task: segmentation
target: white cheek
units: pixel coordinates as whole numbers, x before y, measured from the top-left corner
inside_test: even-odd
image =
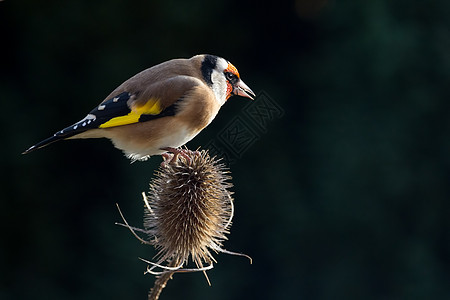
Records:
[[[212,89],[216,97],[216,100],[220,103],[218,104],[223,105],[226,101],[227,83],[225,78],[224,75],[215,70],[212,71],[211,77],[212,83],[213,81]]]

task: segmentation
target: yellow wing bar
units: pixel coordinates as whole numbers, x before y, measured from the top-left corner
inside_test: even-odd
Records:
[[[106,128],[124,125],[131,124],[139,122],[141,115],[157,115],[161,113],[162,110],[159,99],[150,99],[143,105],[139,106],[137,105],[133,106],[131,112],[126,115],[122,116],[115,117],[100,125],[99,128]]]

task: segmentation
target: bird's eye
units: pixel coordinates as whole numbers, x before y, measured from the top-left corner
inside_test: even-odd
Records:
[[[226,72],[225,75],[228,81],[232,82],[236,81],[237,77],[236,75],[230,72]]]

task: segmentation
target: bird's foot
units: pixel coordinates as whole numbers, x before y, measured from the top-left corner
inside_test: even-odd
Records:
[[[161,162],[161,167],[163,167],[167,165],[169,161],[171,161],[173,156],[174,155],[167,152],[166,152],[162,154],[161,155],[163,159],[163,162]]]
[[[180,155],[185,159],[187,163],[190,163],[192,157],[196,155],[200,155],[200,151],[192,151],[188,149],[178,148],[169,147],[161,148],[163,150],[167,151],[168,152],[162,154],[164,160],[163,164],[167,164],[174,165],[177,163],[178,156]]]

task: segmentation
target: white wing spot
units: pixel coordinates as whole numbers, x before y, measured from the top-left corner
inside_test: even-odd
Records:
[[[86,126],[86,122],[83,122],[82,125],[83,127]]]
[[[77,129],[78,125],[74,125],[73,128],[75,131]]]
[[[119,97],[114,97],[113,100],[113,102],[117,102],[119,99]],[[100,110],[100,109],[99,108],[99,110]]]
[[[83,118],[80,122],[87,120],[95,120],[96,118],[96,116],[92,114],[88,114],[85,118]]]
[[[106,106],[104,105],[99,105],[98,108],[99,111],[104,110]]]

